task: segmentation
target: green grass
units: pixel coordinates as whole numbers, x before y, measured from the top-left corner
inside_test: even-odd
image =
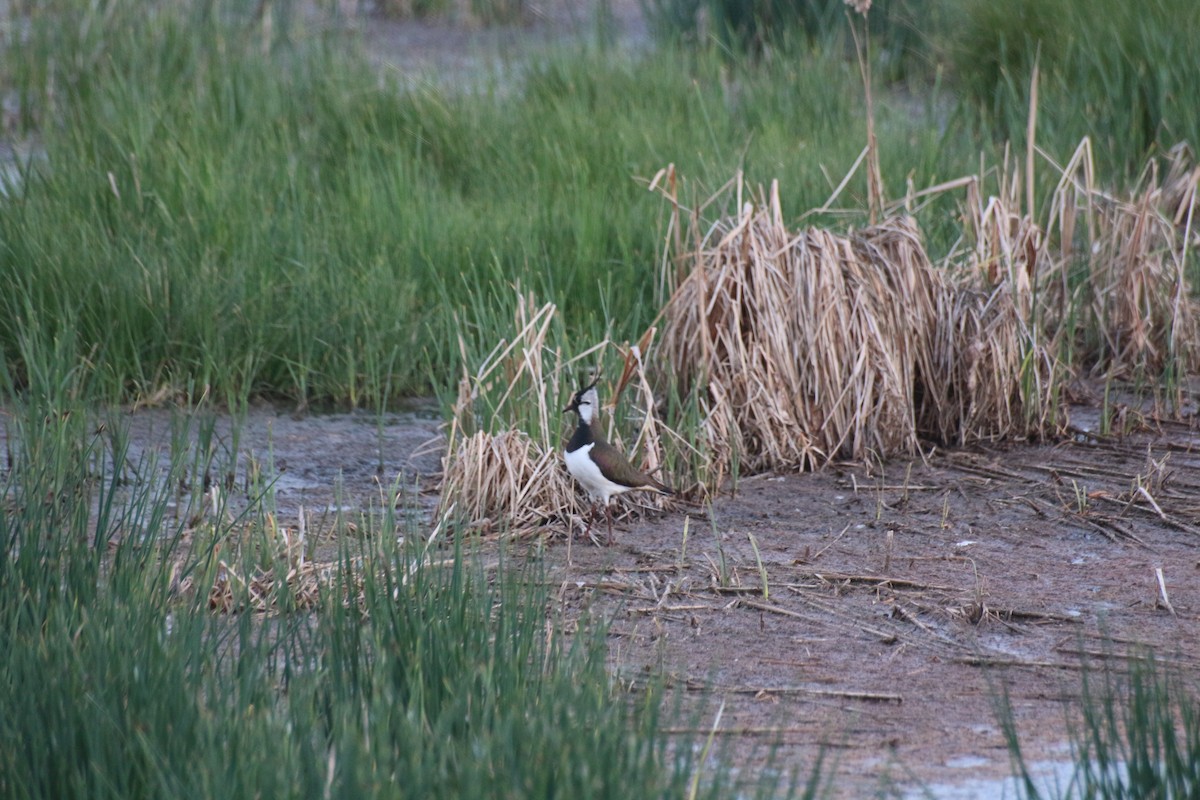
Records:
[[[443,386],[459,369],[458,333],[465,332],[472,356],[489,350],[515,302],[514,287],[559,304],[570,321],[568,348],[596,341],[608,329],[618,338],[635,338],[657,311],[654,278],[661,249],[663,205],[641,181],[674,162],[700,199],[742,167],[752,182],[782,176],[785,208],[798,212],[822,202],[865,141],[858,79],[850,63],[820,50],[731,69],[717,53],[665,50],[626,61],[597,53],[550,57],[524,76],[467,92],[383,84],[346,42],[297,36],[266,53],[244,19],[160,9],[155,15],[83,16],[78,37],[64,35],[60,16],[38,16],[29,39],[9,43],[6,74],[25,100],[20,109],[39,126],[46,157],[33,160],[0,214],[0,347],[16,384],[31,385],[32,356],[21,342],[40,341],[74,352],[104,400],[204,388],[231,405],[253,395],[367,406]],[[918,185],[968,169],[976,151],[966,138],[951,143],[928,121],[900,112],[880,115],[887,184],[897,193],[911,170]],[[862,203],[858,181],[845,202]]]
[[[725,767],[702,767],[690,740],[658,733],[667,698],[653,685],[629,691],[607,674],[603,622],[584,623],[572,637],[563,634],[535,560],[490,571],[462,550],[434,551],[436,564],[421,560],[427,545],[390,508],[363,513],[357,538],[342,538],[337,564],[315,610],[286,611],[299,601],[286,584],[278,583],[273,603],[286,612],[270,618],[210,612],[207,592],[221,559],[236,567],[271,566],[246,532],[262,522],[258,507],[231,520],[219,513],[185,531],[186,513],[176,520],[169,503],[192,460],[185,446],[160,462],[127,463],[117,435],[98,433],[86,412],[31,408],[12,421],[15,461],[0,490],[0,613],[0,733],[10,745],[0,750],[0,795],[13,798],[270,797],[650,798],[682,796],[700,772],[700,797],[774,797],[779,786],[736,781]],[[202,430],[178,430],[175,439],[204,450]]]
[[[522,73],[482,79],[470,89],[398,86],[376,75],[348,40],[308,35],[295,20],[269,49],[238,5],[173,5],[145,15],[122,1],[101,8],[66,0],[35,13],[26,34],[11,33],[0,71],[19,99],[19,117],[36,129],[46,155],[29,160],[0,213],[0,352],[18,389],[36,384],[36,346],[72,354],[103,400],[205,391],[233,406],[254,395],[347,406],[378,406],[445,387],[460,370],[459,333],[473,358],[489,351],[508,322],[518,290],[560,305],[568,321],[562,347],[579,350],[604,336],[635,339],[657,312],[656,276],[664,229],[664,205],[643,182],[670,162],[687,182],[683,198],[696,203],[742,168],[751,184],[779,178],[787,214],[822,204],[866,140],[860,80],[835,29],[750,60],[731,60],[720,48],[664,48],[632,58],[590,48],[545,57]],[[1132,176],[1148,149],[1197,133],[1195,108],[1176,101],[1200,76],[1177,21],[1196,12],[1161,0],[1105,38],[1091,31],[1103,17],[1058,0],[1080,25],[1029,24],[1024,40],[989,17],[990,4],[968,5],[964,25],[951,37],[936,5],[887,4],[877,9],[877,69],[886,71],[889,47],[926,54],[907,79],[925,98],[880,109],[878,127],[885,185],[895,198],[910,179],[917,188],[976,170],[980,150],[994,163],[1003,140],[1023,141],[1027,63],[1040,40],[1043,75],[1039,143],[1061,158],[1084,133],[1096,136],[1104,181]],[[921,217],[936,255],[959,231],[948,201],[933,205]],[[862,210],[865,184],[858,175],[838,204]],[[937,93],[945,66],[965,103]],[[1038,174],[1043,195],[1056,176],[1045,168]]]
[[[1190,0],[1153,0],[1135,5],[1117,0],[1023,0],[1002,4],[979,0],[958,4],[951,14],[954,32],[946,48],[954,77],[962,89],[967,109],[998,133],[1011,135],[1020,130],[1026,118],[1033,62],[1040,61],[1039,142],[1052,153],[1062,153],[1084,135],[1092,136],[1100,170],[1120,181],[1130,181],[1142,168],[1145,155],[1183,141],[1200,145],[1200,116],[1188,109],[1200,72],[1189,32],[1200,26],[1200,6]]]
[[[1016,775],[1021,781],[1020,796],[1036,800],[1040,798],[1104,798],[1193,797],[1200,789],[1200,706],[1192,677],[1157,662],[1152,652],[1128,658],[1127,671],[1088,667],[1083,671],[1081,696],[1070,717],[1074,773],[1067,785],[1047,789],[1033,774],[1022,753],[1007,698],[1001,699],[998,715],[1007,740]]]

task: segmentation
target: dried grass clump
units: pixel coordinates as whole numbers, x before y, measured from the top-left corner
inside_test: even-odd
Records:
[[[1010,174],[1007,159],[1000,169],[1001,185],[998,196],[981,199],[982,174],[970,182],[964,214],[968,234],[974,242],[966,260],[983,286],[1007,285],[1017,298],[1023,318],[1035,324],[1057,350],[1072,352],[1075,365],[1110,378],[1152,380],[1167,373],[1188,374],[1200,369],[1200,312],[1186,276],[1187,242],[1194,240],[1193,218],[1200,172],[1186,146],[1175,146],[1168,155],[1163,179],[1157,162],[1151,161],[1137,185],[1124,199],[1095,187],[1091,143],[1085,138],[1061,171],[1044,228],[1034,222],[1027,201],[1022,208],[1017,174]]]
[[[304,562],[289,567],[286,573],[281,576],[276,569],[256,568],[246,574],[221,560],[216,576],[208,594],[209,608],[218,613],[238,613],[247,610],[262,614],[273,614],[285,610],[279,607],[279,596],[287,596],[291,604],[290,610],[307,610],[318,606],[323,587],[331,587],[339,562]],[[286,591],[277,583],[282,580],[287,584]]]
[[[664,461],[664,439],[680,436],[666,427],[655,412],[655,399],[641,358],[656,332],[652,328],[639,344],[622,350],[606,340],[568,360],[547,346],[547,338],[557,317],[554,304],[537,307],[531,298],[520,297],[517,305],[514,338],[499,343],[473,375],[466,374],[460,381],[443,464],[444,478],[438,517],[450,517],[477,531],[522,536],[565,525],[571,529],[585,527],[591,504],[567,472],[561,451],[575,420],[561,410],[585,377],[580,364],[599,365],[612,350],[620,352],[625,366],[613,391],[601,393],[609,412],[618,404],[626,387],[630,387],[635,415],[639,417],[633,459],[640,468],[654,472]],[[662,498],[647,496],[614,499],[614,515],[625,516],[665,506]],[[603,414],[598,424],[607,425],[606,436],[617,447],[625,449],[611,413]]]
[[[699,388],[705,413],[704,431],[716,457],[739,462],[750,471],[789,467],[819,467],[835,457],[854,458],[916,452],[921,436],[957,443],[1028,432],[1026,404],[1049,401],[1044,395],[1024,399],[1021,377],[1028,347],[1011,294],[999,291],[990,294],[968,291],[930,264],[914,220],[901,216],[846,236],[816,228],[793,232],[783,223],[776,185],[769,195],[698,236],[693,224],[694,247],[684,256],[691,263],[665,309],[664,350],[685,390]]]
[[[1026,325],[1013,292],[1005,284],[986,291],[949,283],[939,295],[933,328],[926,353],[930,359],[929,378],[919,381],[922,395],[917,406],[917,430],[924,436],[942,443],[962,446],[975,441],[1042,434],[1054,430],[1062,419],[1058,391],[1061,369],[1046,347],[1039,344]]]
[[[1173,146],[1167,155],[1167,173],[1162,182],[1160,207],[1163,213],[1186,238],[1187,243],[1191,246],[1200,246],[1200,232],[1192,227],[1197,187],[1200,182],[1200,168],[1190,147],[1182,142]]]
[[[517,531],[533,531],[564,514],[580,513],[570,477],[561,467],[561,458],[555,450],[542,446],[523,430],[506,430],[496,434],[480,431],[462,439],[453,453],[446,457],[446,472],[443,488],[443,507],[438,511],[456,515],[467,521],[468,525],[486,533],[511,527]]]
[[[335,589],[345,603],[359,602],[362,590],[362,558],[355,558],[348,572],[343,561],[315,561],[305,557],[305,518],[301,509],[300,527],[294,528],[277,524],[273,515],[267,515],[265,529],[256,532],[248,525],[230,539],[231,555],[219,561],[206,594],[210,611],[220,614],[249,612],[267,615],[289,611],[314,609]],[[180,559],[172,567],[171,592],[177,596],[192,596],[197,588],[196,578],[191,575],[179,580],[175,577],[184,565]],[[269,562],[270,566],[260,566],[254,562]]]
[[[1115,204],[1103,209],[1101,216],[1105,236],[1099,241],[1092,267],[1091,295],[1084,306],[1086,323],[1093,325],[1102,338],[1095,368],[1121,378],[1160,374],[1173,361],[1184,373],[1193,373],[1200,364],[1200,352],[1197,348],[1197,306],[1187,287],[1182,258],[1176,256],[1173,225],[1159,212],[1160,188],[1146,189],[1132,204]]]
[[[1192,163],[1185,165],[1186,149],[1175,149],[1167,180],[1159,181],[1157,165],[1153,161],[1129,200],[1119,201],[1096,195],[1097,232],[1084,305],[1084,322],[1100,332],[1101,341],[1095,358],[1097,371],[1104,371],[1114,377],[1156,376],[1171,368],[1179,374],[1193,374],[1200,366],[1200,312],[1186,276],[1186,249],[1184,242],[1190,231],[1200,170]]]

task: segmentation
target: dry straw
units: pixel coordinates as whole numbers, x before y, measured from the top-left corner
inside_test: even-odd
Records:
[[[1094,187],[1090,142],[1084,140],[1065,166],[1040,224],[1032,211],[1033,144],[1020,167],[1007,153],[1001,166],[910,194],[892,208],[909,210],[944,192],[962,192],[963,238],[941,267],[932,266],[913,216],[895,213],[880,224],[842,234],[819,228],[794,229],[785,224],[777,184],[753,194],[738,177],[684,219],[672,167],[650,182],[673,204],[660,287],[670,296],[659,317],[663,333],[654,358],[645,359],[656,330],[624,349],[605,341],[569,359],[548,343],[556,309],[520,298],[512,338],[499,343],[474,373],[464,373],[447,444],[442,513],[479,530],[516,533],[582,527],[589,504],[566,474],[559,452],[571,425],[563,421],[562,403],[585,379],[583,367],[619,357],[624,364],[609,405],[633,411],[638,430],[631,451],[642,468],[656,470],[669,450],[691,464],[692,476],[669,476],[685,488],[715,490],[730,472],[819,467],[836,458],[862,459],[918,452],[925,441],[956,446],[983,440],[1053,434],[1066,424],[1061,399],[1072,368],[1084,363],[1115,377],[1188,373],[1200,366],[1200,317],[1186,278],[1186,246],[1196,238],[1193,221],[1200,171],[1185,148],[1173,149],[1163,171],[1150,166],[1130,198],[1119,199]],[[686,437],[658,418],[647,363],[701,409],[699,428]],[[732,200],[736,214],[704,223],[702,209]],[[625,513],[656,499],[623,500]],[[609,439],[620,443],[611,413],[606,416]],[[985,197],[990,179],[999,191]]]
[[[981,198],[982,174],[970,180],[964,211],[967,236],[973,243],[964,260],[980,285],[1006,285],[1016,294],[1021,314],[1052,346],[1054,353],[1072,353],[1072,366],[1114,379],[1154,380],[1168,372],[1180,377],[1200,369],[1200,317],[1186,273],[1187,241],[1196,244],[1192,225],[1200,172],[1186,146],[1177,146],[1167,154],[1164,178],[1157,161],[1151,161],[1132,191],[1123,198],[1095,187],[1091,143],[1085,138],[1064,166],[1052,164],[1059,174],[1046,223],[1040,227],[1020,202],[1019,179],[1006,158],[999,169],[1001,187],[997,197]]]
[[[1098,231],[1089,262],[1089,279],[1082,287],[1080,324],[1099,330],[1101,339],[1090,356],[1096,370],[1118,378],[1155,377],[1170,368],[1181,374],[1193,374],[1200,365],[1197,335],[1198,311],[1186,276],[1186,248],[1180,246],[1180,229],[1190,227],[1199,172],[1192,164],[1185,168],[1186,151],[1175,150],[1168,181],[1160,181],[1156,162],[1152,162],[1130,198],[1117,201],[1094,192],[1091,197]]]
[[[228,530],[229,558],[219,560],[207,590],[208,607],[215,613],[228,614],[248,612],[269,615],[297,609],[313,609],[332,596],[340,596],[343,603],[360,602],[364,563],[361,556],[352,560],[352,570],[344,570],[345,561],[316,561],[305,557],[305,519],[302,509],[299,527],[290,527],[278,524],[273,515],[267,514],[261,536],[254,536],[253,525]],[[175,578],[184,566],[181,559],[172,566],[171,593],[181,596],[191,596],[197,589],[195,577]]]
[[[795,467],[819,467],[832,459],[916,452],[922,437],[955,443],[1029,433],[1030,406],[1051,402],[1045,391],[1027,395],[1023,375],[1047,360],[1023,328],[1010,291],[977,292],[931,265],[914,220],[904,215],[844,236],[817,227],[794,231],[784,223],[776,183],[768,194],[700,234],[693,223],[693,246],[684,256],[691,263],[665,309],[663,350],[686,391],[697,390],[705,412],[704,433],[716,458],[739,461],[750,471]]]
[[[513,338],[499,343],[474,373],[462,376],[447,439],[442,500],[437,516],[448,516],[481,533],[525,535],[586,527],[590,504],[566,471],[561,451],[574,420],[562,412],[572,392],[589,379],[590,371],[616,353],[624,364],[600,424],[607,425],[606,437],[618,447],[625,449],[612,412],[616,405],[636,419],[637,431],[631,450],[639,467],[653,473],[663,465],[663,438],[679,436],[666,428],[658,415],[642,356],[655,335],[652,328],[637,345],[620,348],[606,340],[568,359],[546,342],[557,312],[554,304],[537,305],[531,297],[518,297]],[[614,513],[620,518],[647,508],[660,508],[664,501],[652,496],[614,499]]]
[[[278,607],[282,590],[286,592],[294,609],[310,609],[318,606],[323,590],[335,586],[339,580],[340,562],[307,562],[290,566],[281,575],[277,569],[256,568],[245,573],[222,560],[208,595],[209,608],[218,613],[238,613],[248,610],[263,614],[273,614],[285,610]],[[288,585],[286,591],[279,584],[280,580]],[[353,594],[358,595],[360,587],[356,586]]]

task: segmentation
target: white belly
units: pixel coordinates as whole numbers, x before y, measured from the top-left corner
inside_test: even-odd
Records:
[[[604,477],[599,468],[590,458],[590,452],[594,446],[594,442],[571,452],[564,453],[568,470],[594,500],[603,502],[606,506],[612,496],[629,490],[630,488],[613,482]]]

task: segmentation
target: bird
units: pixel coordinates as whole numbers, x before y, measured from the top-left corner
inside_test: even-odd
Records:
[[[664,495],[674,495],[674,490],[648,474],[635,468],[622,453],[592,429],[592,425],[599,402],[596,387],[598,379],[575,393],[570,404],[565,408],[563,413],[574,411],[578,416],[578,425],[566,446],[564,456],[568,471],[587,493],[593,504],[593,517],[596,503],[603,503],[608,525],[608,543],[613,544],[612,513],[609,503],[612,497],[631,490],[648,490]],[[590,532],[591,517],[587,525]]]

